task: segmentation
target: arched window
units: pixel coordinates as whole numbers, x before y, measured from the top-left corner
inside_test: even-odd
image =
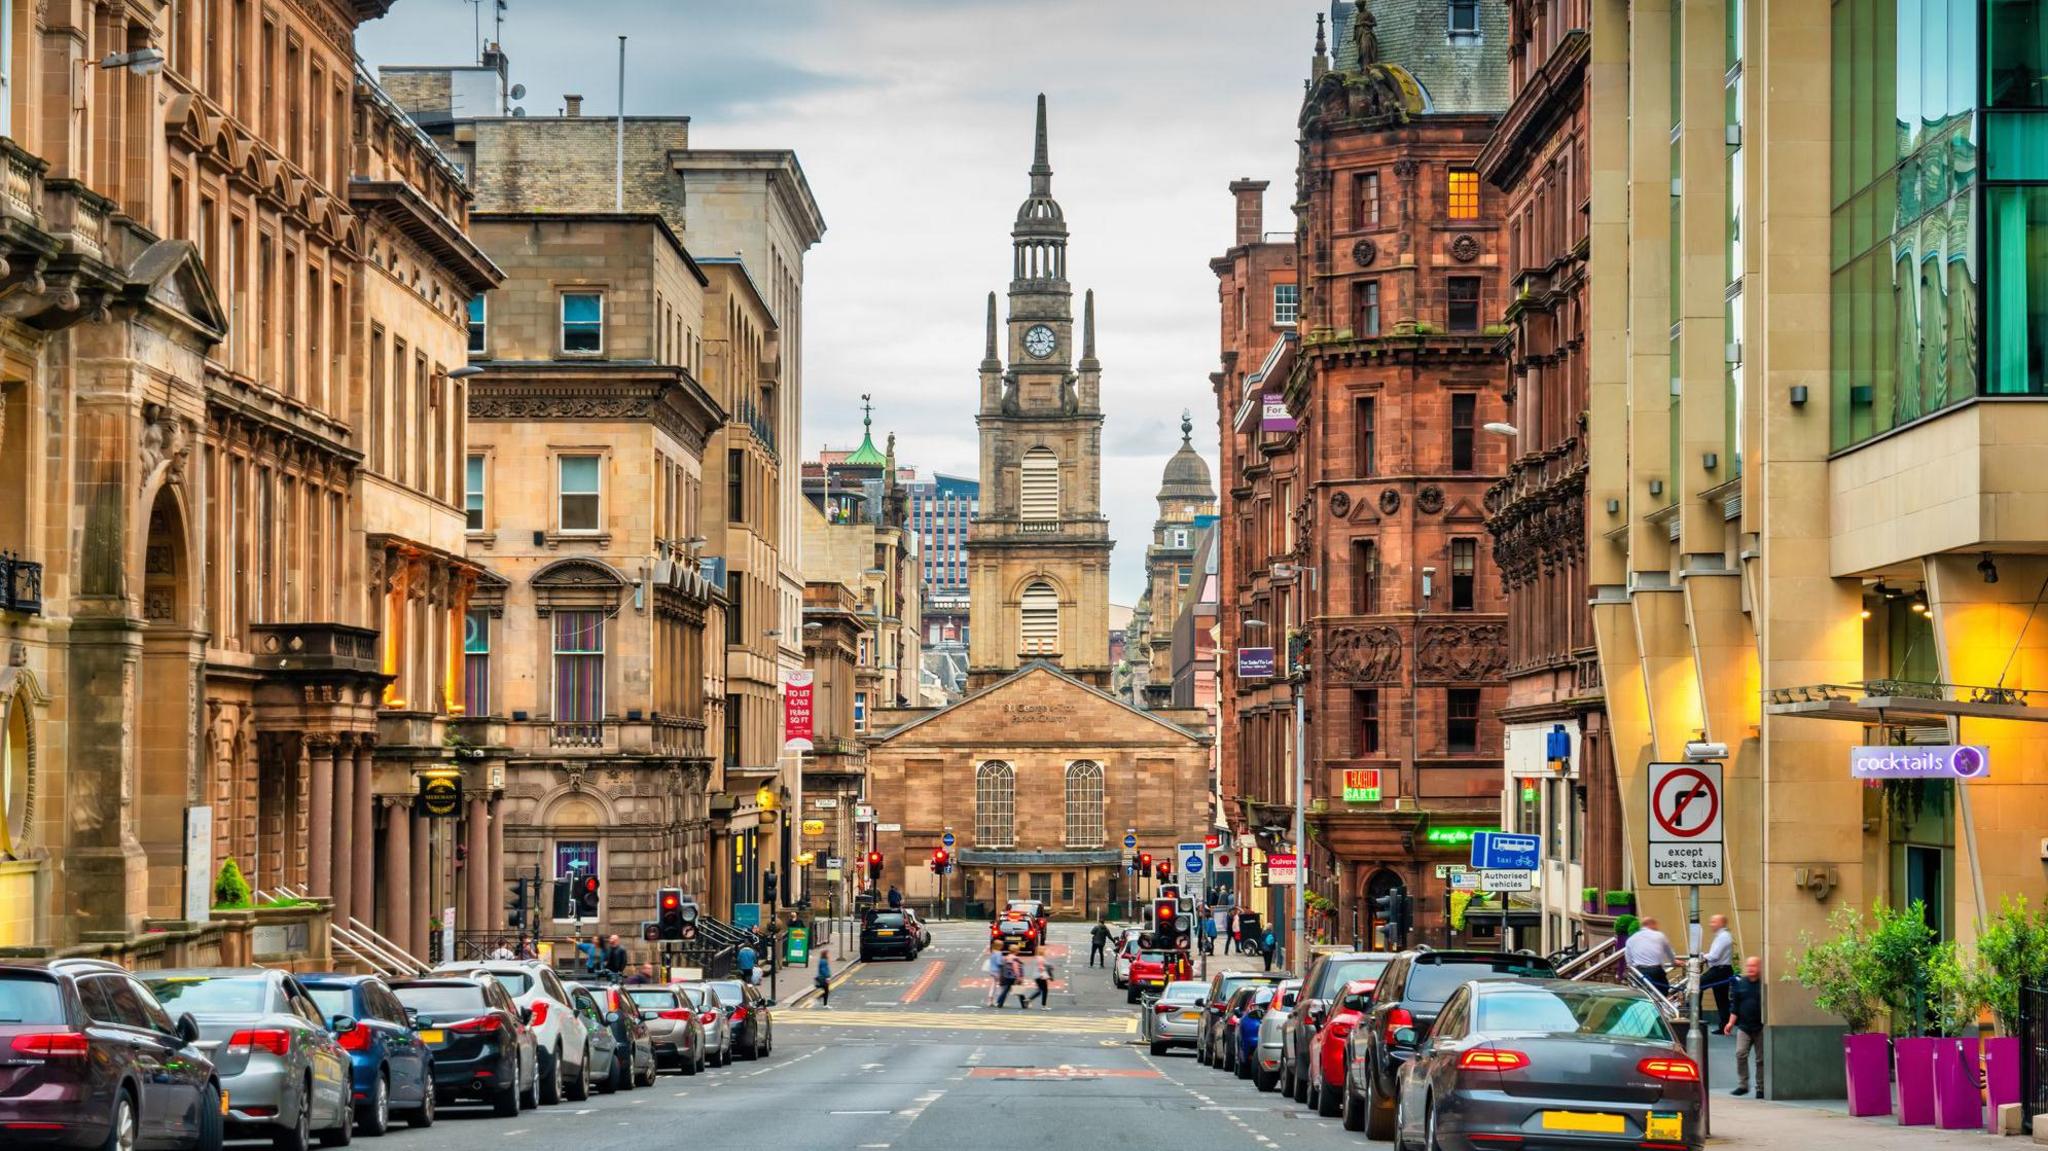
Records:
[[[1021,602],[1021,653],[1026,656],[1059,654],[1059,602],[1057,592],[1047,583],[1035,582],[1025,588]]]
[[[1066,846],[1071,847],[1100,847],[1104,837],[1104,773],[1100,763],[1084,760],[1070,763],[1066,770]]]
[[[1014,770],[1010,764],[1000,761],[988,761],[979,765],[976,772],[976,803],[975,846],[979,848],[1008,848],[1014,843],[1015,784]]]
[[[0,859],[17,858],[28,839],[33,764],[29,728],[29,699],[26,692],[19,692],[11,701],[0,698]]]
[[[1020,518],[1027,521],[1057,520],[1060,515],[1059,470],[1058,460],[1052,450],[1037,446],[1026,453],[1020,467]]]

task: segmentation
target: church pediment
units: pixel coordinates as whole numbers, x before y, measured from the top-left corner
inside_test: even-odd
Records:
[[[1108,745],[1137,742],[1188,744],[1206,742],[1206,733],[1185,728],[1127,704],[1044,663],[1034,663],[946,708],[878,737],[874,742],[889,745],[997,746],[1065,741],[1080,745]]]

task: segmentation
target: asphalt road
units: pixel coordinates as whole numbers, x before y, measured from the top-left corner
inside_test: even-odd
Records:
[[[854,964],[837,977],[829,1009],[809,1002],[776,1010],[774,1055],[692,1077],[664,1073],[655,1087],[497,1118],[476,1107],[443,1108],[436,1126],[424,1132],[402,1128],[368,1144],[390,1151],[518,1151],[521,1145],[595,1147],[615,1151],[671,1151],[680,1146],[787,1151],[1063,1151],[1067,1149],[1209,1151],[1382,1147],[1230,1075],[1199,1066],[1188,1052],[1154,1058],[1137,1042],[1136,1017],[1103,968],[1088,969],[1082,925],[1055,923],[1050,954],[1058,970],[1050,1009],[985,1008],[986,978],[979,969],[986,929],[979,923],[938,925],[934,945],[917,960]],[[809,981],[807,972],[784,971],[781,986],[786,1004]],[[1066,963],[1069,943],[1083,966]]]

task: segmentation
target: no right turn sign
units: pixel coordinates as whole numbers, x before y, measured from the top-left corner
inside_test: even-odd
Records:
[[[1712,886],[1724,883],[1724,868],[1722,764],[1706,763],[1654,763],[1649,768],[1649,883],[1653,886]]]

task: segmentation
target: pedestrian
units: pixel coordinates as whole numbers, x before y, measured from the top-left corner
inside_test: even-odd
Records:
[[[1104,917],[1099,919],[1097,924],[1091,930],[1091,945],[1089,967],[1106,964],[1105,951],[1111,932]]]
[[[1760,1097],[1762,1090],[1762,1048],[1760,1039],[1763,1032],[1761,962],[1758,956],[1744,958],[1741,976],[1735,978],[1730,986],[1731,1013],[1721,1027],[1723,1035],[1735,1030],[1735,1061],[1738,1085],[1730,1092],[1738,1097],[1748,1094],[1751,1088],[1750,1063],[1754,1061],[1756,1090]]]
[[[647,985],[656,983],[655,966],[651,963],[644,963],[634,973],[626,978],[623,982],[633,985]]]
[[[992,1007],[996,1005],[997,990],[1001,978],[1004,960],[1000,945],[992,942],[984,962],[983,967],[988,978],[985,1007]]]
[[[492,960],[511,960],[515,958],[515,952],[505,944],[501,943],[489,953],[488,958]]]
[[[1006,954],[1002,957],[999,987],[994,1006],[999,1009],[1006,1005],[1009,996],[1023,975],[1021,960],[1015,954]]]
[[[1054,966],[1044,955],[1040,955],[1035,962],[1034,980],[1036,995],[1042,1007],[1049,1009],[1049,990],[1055,974]],[[1031,996],[1027,995],[1020,1001],[1020,1006],[1027,1006]]]
[[[1213,954],[1216,935],[1215,918],[1211,915],[1204,915],[1200,921],[1201,941],[1202,950],[1204,954]]]
[[[737,953],[737,966],[741,978],[751,985],[758,982],[755,970],[758,957],[754,944],[750,941],[741,945]]]
[[[579,962],[586,973],[595,974],[603,969],[603,956],[594,937],[588,939],[579,936],[572,937]]]
[[[1265,930],[1260,949],[1263,966],[1262,970],[1271,970],[1274,961],[1277,948],[1277,940],[1274,930],[1270,927]]]
[[[613,934],[609,936],[604,959],[604,968],[614,979],[622,977],[629,964],[628,956],[619,935]]]
[[[1671,993],[1666,969],[1677,960],[1667,937],[1658,928],[1658,920],[1654,917],[1646,917],[1629,937],[1624,947],[1625,961],[1639,972],[1645,982],[1663,996],[1668,997]]]
[[[1243,948],[1243,942],[1241,936],[1241,924],[1238,912],[1234,908],[1229,915],[1228,926],[1228,933],[1231,940],[1231,949],[1242,954]]]
[[[820,1007],[829,1008],[829,998],[831,987],[831,973],[828,951],[822,947],[816,952],[817,964],[817,972],[813,983],[818,990],[821,998]]]
[[[893,883],[887,890],[887,901],[889,909],[893,911],[900,910],[903,902],[903,897],[899,889]]]
[[[1730,1015],[1730,984],[1734,978],[1733,959],[1735,944],[1724,914],[1714,914],[1708,921],[1713,934],[1703,959],[1702,990],[1712,990],[1719,1024],[1725,1025]]]

